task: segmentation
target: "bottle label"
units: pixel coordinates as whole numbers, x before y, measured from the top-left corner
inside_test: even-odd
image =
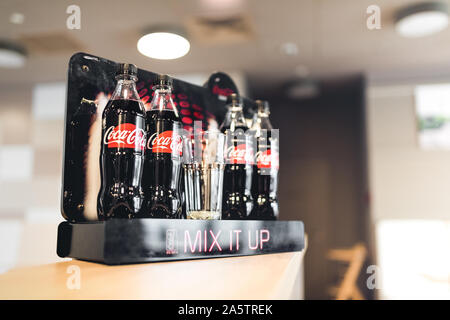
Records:
[[[116,126],[110,126],[106,131],[104,135],[103,143],[109,147],[107,148],[128,148],[140,150],[144,150],[146,141],[145,132],[143,129],[136,127],[136,125],[131,123],[123,123]]]
[[[276,152],[272,152],[271,149],[267,149],[264,151],[258,151],[255,155],[255,161],[257,165],[258,168],[273,168],[278,170],[279,168],[279,157],[277,153]]]
[[[226,162],[230,164],[244,164],[248,163],[250,149],[247,149],[246,145],[247,144],[243,143],[236,146],[229,146],[226,151]]]
[[[163,132],[159,134],[156,132],[151,135],[148,140],[147,144],[147,148],[154,153],[172,153],[182,155],[182,141],[181,136],[175,133],[171,130]]]

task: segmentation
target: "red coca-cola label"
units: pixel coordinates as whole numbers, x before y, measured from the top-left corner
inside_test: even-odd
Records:
[[[264,151],[258,151],[255,155],[255,161],[257,165],[258,168],[271,168],[278,169],[279,167],[279,158],[278,153],[272,152],[271,149],[268,149]]]
[[[137,128],[135,124],[128,123],[124,123],[117,126],[112,126],[107,129],[104,135],[103,142],[109,148],[128,148],[144,150],[146,142],[145,132],[142,128]]]
[[[226,151],[226,155],[227,163],[234,164],[245,164],[249,161],[246,160],[249,159],[248,154],[250,150],[246,148],[246,144],[240,144],[236,146],[230,146]]]
[[[156,132],[149,137],[147,144],[147,148],[152,150],[153,153],[172,153],[180,155],[182,154],[182,145],[181,140],[182,142],[181,136],[177,134],[170,130],[163,132],[159,134]]]
[[[233,92],[234,91],[228,88],[221,88],[217,85],[214,85],[212,92],[217,95],[228,96],[232,94]]]

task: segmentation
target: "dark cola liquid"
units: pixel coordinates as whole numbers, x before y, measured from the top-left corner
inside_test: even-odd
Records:
[[[100,161],[101,186],[98,198],[98,212],[100,220],[112,218],[136,218],[141,216],[141,211],[144,199],[143,189],[141,184],[144,165],[145,147],[145,113],[138,101],[128,100],[113,100],[108,102],[103,114],[101,152]]]
[[[174,142],[179,136],[179,125],[178,118],[174,112],[170,110],[157,110],[147,112],[147,139],[146,156],[144,174],[144,179],[145,205],[143,210],[145,217],[154,218],[181,218],[181,199],[179,191],[180,187],[181,156],[179,152],[181,144]]]
[[[254,220],[276,220],[279,213],[277,195],[278,173],[278,160],[272,162],[271,154],[276,153],[276,159],[278,159],[278,144],[272,148],[271,143],[270,131],[264,130],[264,134],[256,140],[256,150],[253,167],[251,193],[253,200],[253,208],[248,218]]]
[[[225,157],[227,158],[224,170],[223,187],[222,212],[222,219],[231,220],[235,220],[246,219],[252,210],[252,200],[250,191],[251,187],[252,173],[252,166],[248,163],[243,163],[239,160],[234,164],[232,158],[230,161],[230,149],[241,150],[248,147],[246,141],[244,133],[248,128],[244,127],[236,128],[236,136],[231,140],[227,138],[227,143],[225,153]],[[227,137],[227,132],[228,128],[222,129]],[[241,133],[239,134],[239,129]]]

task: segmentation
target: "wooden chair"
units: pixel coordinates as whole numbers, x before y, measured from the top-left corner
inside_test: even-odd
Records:
[[[337,286],[330,289],[331,295],[337,300],[364,300],[364,297],[358,287],[357,284],[358,277],[366,258],[367,252],[365,245],[360,242],[351,248],[347,249],[332,249],[328,251],[327,258],[331,260],[349,263],[348,267],[340,284]]]

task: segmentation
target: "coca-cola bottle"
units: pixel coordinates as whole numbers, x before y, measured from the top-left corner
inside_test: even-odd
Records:
[[[239,219],[246,219],[252,208],[252,200],[250,192],[252,173],[251,159],[250,155],[251,151],[251,146],[247,134],[248,127],[243,114],[242,102],[237,94],[231,94],[228,98],[228,111],[224,121],[219,128],[226,136],[225,165],[223,183],[222,214],[222,219],[238,220]]]
[[[251,129],[252,134],[255,136],[255,151],[253,165],[253,171],[251,192],[253,200],[253,208],[248,219],[259,220],[275,220],[278,216],[278,207],[277,192],[279,160],[278,145],[278,141],[277,131],[273,130],[272,126],[269,119],[269,105],[266,101],[256,100],[257,109]]]
[[[144,198],[141,182],[144,164],[146,138],[145,131],[145,108],[138,95],[135,84],[137,77],[137,67],[132,64],[118,64],[116,75],[117,83],[115,90],[105,108],[102,115],[102,133],[100,163],[101,186],[98,198],[98,216],[100,220],[111,218],[132,218],[139,217]]]
[[[155,218],[181,218],[180,181],[181,157],[182,149],[179,116],[175,105],[172,99],[172,79],[166,75],[159,75],[153,87],[154,93],[150,108],[146,115],[147,121],[146,129],[148,138],[147,141],[145,167],[144,170],[144,180],[145,204],[144,213],[146,217]]]

